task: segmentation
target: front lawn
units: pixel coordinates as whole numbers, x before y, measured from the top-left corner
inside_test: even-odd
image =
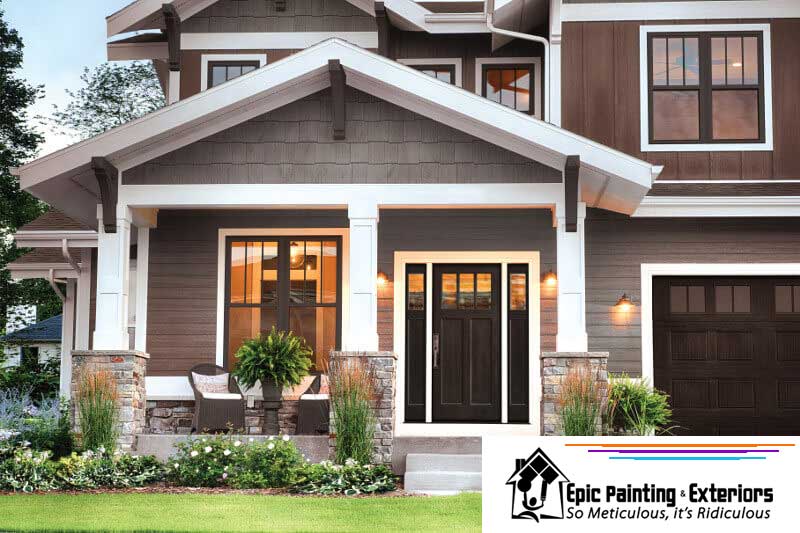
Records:
[[[481,495],[467,494],[450,497],[387,497],[341,498],[235,494],[120,494],[56,494],[0,496],[0,531],[137,531],[160,532],[285,532],[432,531],[481,531]]]

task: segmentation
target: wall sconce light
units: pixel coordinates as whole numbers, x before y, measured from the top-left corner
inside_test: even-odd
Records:
[[[616,308],[620,311],[627,312],[633,309],[633,303],[626,293],[623,294],[619,299],[616,304]]]
[[[557,285],[557,277],[555,273],[551,270],[549,270],[543,277],[543,281],[545,285],[552,287],[556,285]]]
[[[383,286],[387,284],[389,280],[388,276],[385,272],[381,271],[379,271],[377,275],[377,285],[379,286]]]

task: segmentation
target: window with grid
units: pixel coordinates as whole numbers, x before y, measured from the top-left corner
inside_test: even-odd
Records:
[[[534,82],[534,64],[514,65],[483,65],[482,82],[482,95],[488,99],[524,113],[533,114],[535,107],[532,101]]]
[[[710,33],[649,34],[648,48],[649,68],[649,130],[651,143],[751,143],[764,142],[763,34],[759,32]]]
[[[451,65],[408,65],[411,67],[429,76],[453,85],[456,83],[455,76],[455,65],[449,64]]]
[[[209,62],[208,67],[208,88],[212,88],[243,75],[258,69],[261,64],[257,61],[230,61],[228,62]]]

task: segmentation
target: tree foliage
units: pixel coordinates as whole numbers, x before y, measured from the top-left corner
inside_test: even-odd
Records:
[[[28,193],[20,189],[18,179],[11,175],[11,169],[20,165],[34,156],[42,138],[29,124],[29,108],[42,94],[42,88],[31,85],[16,75],[23,61],[23,43],[17,31],[9,26],[5,19],[0,2],[0,331],[4,331],[8,306],[22,303],[41,304],[40,317],[45,318],[55,307],[56,313],[61,310],[57,299],[44,280],[27,280],[21,283],[13,283],[5,265],[21,256],[23,251],[18,249],[10,239],[11,234],[23,225],[40,215],[46,210],[46,206]]]
[[[136,119],[165,106],[165,99],[152,63],[133,62],[126,64],[105,63],[92,69],[85,68],[81,77],[83,86],[76,91],[66,90],[71,100],[64,108],[54,107],[53,120],[57,127],[71,135],[83,139],[89,138]]]

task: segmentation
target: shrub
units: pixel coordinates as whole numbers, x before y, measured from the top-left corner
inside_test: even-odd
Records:
[[[6,449],[4,453],[5,457],[0,463],[0,490],[19,492],[49,491],[59,488],[59,483],[57,475],[57,463],[50,460],[51,454],[47,451],[35,451],[25,447],[19,447],[10,451]]]
[[[257,442],[252,439],[244,442],[231,436],[218,436],[188,440],[177,444],[178,453],[168,461],[168,479],[177,485],[196,487],[212,487],[229,486],[241,489],[270,488],[287,487],[294,482],[303,463],[302,457],[287,435],[282,438],[270,437],[268,440]]]
[[[298,385],[307,374],[312,363],[310,358],[312,351],[306,344],[305,339],[295,335],[291,332],[277,331],[274,326],[269,334],[245,340],[235,355],[237,360],[236,367],[233,373],[244,387],[251,388],[258,382],[273,382],[281,388]]]
[[[672,415],[668,399],[668,395],[650,386],[647,380],[636,380],[629,378],[626,374],[611,380],[608,403],[606,413],[606,424],[612,432],[630,433],[642,436],[668,431]]]
[[[74,453],[69,457],[60,460],[58,472],[58,478],[64,488],[79,489],[86,489],[102,487],[119,488],[139,487],[163,480],[164,476],[164,466],[153,456],[139,456],[116,452],[110,455],[103,448],[96,452],[86,451],[79,455]]]
[[[352,495],[381,493],[396,490],[396,477],[387,466],[381,465],[361,464],[351,459],[343,465],[334,464],[328,460],[318,464],[308,464],[302,470],[299,479],[292,489],[294,493],[328,495],[335,494]]]
[[[104,448],[110,450],[115,449],[118,433],[117,426],[119,419],[117,402],[118,398],[116,381],[111,373],[107,371],[85,373],[79,380],[77,394],[77,406],[81,432],[81,442],[84,449],[93,450]]]
[[[597,426],[601,410],[601,399],[598,393],[594,378],[588,370],[582,367],[576,367],[569,370],[562,384],[559,399],[560,413],[564,435],[571,436],[593,436],[597,434]]]
[[[59,390],[59,375],[60,363],[56,358],[39,363],[35,360],[26,360],[19,366],[0,367],[0,392],[6,391],[20,393],[25,393],[34,398],[56,398]]]
[[[33,450],[50,450],[56,458],[71,454],[73,447],[72,434],[70,429],[68,404],[53,398],[42,398],[37,405],[32,399],[30,391],[20,390],[6,390],[0,392],[0,431],[6,435],[5,440],[11,440],[11,432],[15,433],[12,442],[19,443],[27,441]]]
[[[372,458],[373,442],[376,420],[372,405],[378,395],[376,391],[376,377],[366,357],[349,357],[334,360],[329,365],[328,371],[331,407],[333,413],[332,426],[335,436],[335,458],[337,463],[342,464],[348,459],[352,459],[362,464],[369,464]]]

